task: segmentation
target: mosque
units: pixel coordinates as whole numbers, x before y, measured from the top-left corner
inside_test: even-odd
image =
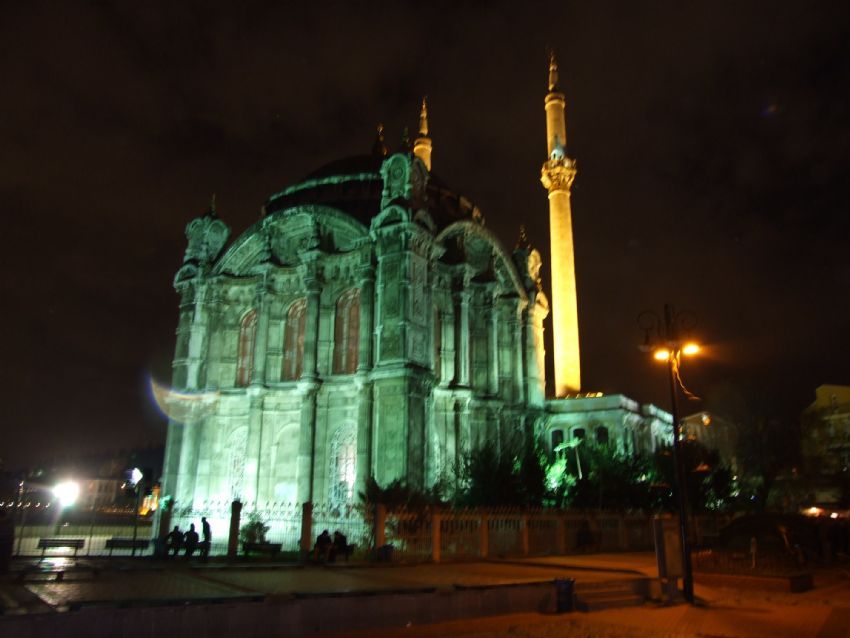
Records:
[[[570,193],[577,165],[566,153],[565,95],[559,90],[557,63],[552,55],[545,101],[547,152],[540,178],[548,194],[551,249],[551,301],[543,292],[544,263],[523,234],[510,250],[484,225],[484,213],[433,174],[427,106],[423,100],[417,138],[391,154],[380,130],[371,154],[335,160],[267,199],[260,219],[231,242],[229,228],[213,209],[188,223],[185,259],[174,280],[180,306],[171,390],[183,397],[204,397],[202,410],[171,413],[162,489],[178,506],[202,509],[209,501],[346,503],[353,501],[370,475],[383,485],[400,478],[421,489],[450,474],[463,453],[488,442],[503,450],[542,437],[551,450],[572,438],[615,446],[626,455],[650,451],[670,438],[670,416],[652,405],[641,405],[625,396],[582,392]],[[555,398],[545,397],[544,318],[553,314]]]

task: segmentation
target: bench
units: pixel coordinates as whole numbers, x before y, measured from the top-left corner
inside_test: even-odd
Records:
[[[84,547],[85,543],[85,539],[49,538],[40,538],[38,543],[37,548],[42,550],[41,561],[45,558],[46,549],[65,548],[74,548],[74,558],[76,558],[78,551]]]
[[[117,549],[132,550],[138,550],[143,551],[149,548],[150,541],[147,539],[138,539],[113,537],[106,540],[105,548],[109,550],[109,555],[112,556],[113,550]]]
[[[281,552],[282,543],[271,543],[267,542],[259,543],[255,543],[243,542],[243,552],[246,556],[252,552],[261,553],[266,553],[273,557]]]

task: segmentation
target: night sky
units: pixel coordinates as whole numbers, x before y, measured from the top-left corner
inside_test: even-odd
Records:
[[[722,382],[769,386],[787,415],[798,415],[820,383],[848,384],[850,263],[850,7],[847,2],[563,2],[310,3],[314,9],[295,9],[282,2],[76,3],[5,3],[0,13],[0,200],[2,208],[3,408],[0,456],[10,468],[50,456],[163,442],[166,424],[148,397],[148,377],[169,382],[177,312],[172,276],[182,262],[185,223],[205,210],[216,192],[219,213],[237,235],[257,219],[265,198],[335,158],[369,152],[377,122],[385,122],[388,146],[398,148],[404,125],[415,131],[421,95],[429,95],[434,174],[479,205],[490,228],[512,249],[520,221],[548,264],[547,199],[538,177],[546,153],[544,109],[548,45],[557,52],[567,104],[568,154],[579,162],[573,197],[584,389],[621,393],[668,407],[664,371],[639,352],[638,313],[668,302],[697,315],[706,357],[688,363],[682,374],[691,391],[703,395]]]

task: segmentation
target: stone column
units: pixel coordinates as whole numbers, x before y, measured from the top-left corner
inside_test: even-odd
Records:
[[[465,289],[456,294],[456,306],[458,310],[456,324],[455,345],[456,355],[455,374],[456,384],[463,386],[469,386],[470,382],[470,340],[469,309],[471,298],[471,293]]]
[[[498,302],[495,294],[491,297],[490,316],[489,335],[488,378],[489,382],[488,393],[492,396],[497,396],[499,393],[499,345],[498,341],[499,323],[499,313]]]
[[[249,399],[248,435],[247,436],[245,465],[243,482],[244,488],[244,500],[249,503],[253,502],[256,509],[259,495],[259,468],[261,452],[263,417],[264,391],[260,388],[248,388]]]
[[[524,403],[526,396],[523,378],[524,362],[523,326],[520,317],[524,309],[525,302],[520,301],[516,311],[511,318],[511,334],[513,339],[512,348],[513,358],[514,362],[513,369],[514,374],[513,378],[514,398],[517,403]]]
[[[314,382],[302,382],[300,389],[303,398],[302,404],[298,454],[296,472],[297,494],[298,502],[313,502],[314,494],[315,475],[316,401],[318,389],[318,384]]]
[[[264,281],[257,285],[254,301],[254,306],[257,310],[257,324],[253,360],[253,368],[251,380],[251,385],[263,385],[266,381],[265,374],[267,359],[267,349],[269,322],[269,295],[266,289],[266,282],[264,277]]]
[[[313,379],[317,378],[318,345],[321,283],[315,272],[315,264],[307,264],[313,268],[303,278],[306,291],[306,310],[304,344],[304,354],[302,378]]]
[[[372,464],[372,387],[372,383],[364,383],[359,393],[357,444],[356,477],[355,490],[365,488]]]
[[[372,266],[361,269],[358,274],[360,293],[359,353],[357,371],[363,373],[370,371],[373,364],[374,304],[375,296],[375,275]]]

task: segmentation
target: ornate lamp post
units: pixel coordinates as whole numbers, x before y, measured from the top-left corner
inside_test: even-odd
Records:
[[[643,352],[651,352],[656,361],[667,363],[671,401],[671,410],[673,425],[673,455],[676,477],[676,496],[679,519],[679,529],[682,553],[683,596],[689,604],[694,602],[691,555],[687,529],[687,478],[681,444],[678,408],[678,388],[681,384],[679,369],[682,355],[691,356],[699,353],[699,345],[685,338],[696,323],[695,315],[687,313],[676,313],[670,305],[665,305],[663,320],[653,311],[643,311],[638,318],[638,324],[645,333],[645,343],[640,347]]]

